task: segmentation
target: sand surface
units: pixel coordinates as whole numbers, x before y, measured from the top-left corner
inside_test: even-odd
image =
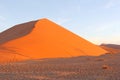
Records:
[[[119,62],[120,58],[120,54],[108,54],[97,57],[88,57],[90,56],[82,57],[66,58],[51,59],[33,60],[25,61],[12,63],[0,64],[0,80],[120,80],[120,64]]]

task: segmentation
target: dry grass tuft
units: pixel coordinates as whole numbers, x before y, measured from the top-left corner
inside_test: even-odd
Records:
[[[107,65],[104,65],[103,64],[102,69],[106,69],[104,70],[109,69],[111,68],[111,67]]]
[[[97,58],[99,59],[96,59],[96,61],[105,61],[105,60],[101,58]]]

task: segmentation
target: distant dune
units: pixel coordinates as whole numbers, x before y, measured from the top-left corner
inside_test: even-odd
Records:
[[[120,45],[114,44],[101,44],[100,46],[104,49],[108,51],[110,53],[120,53]]]
[[[101,46],[104,46],[116,49],[120,49],[120,45],[116,44],[101,44]]]
[[[15,57],[16,60],[31,59],[51,58],[69,57],[82,56],[98,56],[107,53],[107,51],[96,45],[95,45],[88,41],[80,37],[57,24],[47,19],[39,19],[41,20],[33,21],[21,24],[14,26],[11,28],[1,33],[0,34],[0,42],[1,46],[0,50],[1,55],[0,56],[3,54],[9,54],[8,56],[6,55],[6,57],[10,56],[10,60],[13,56],[13,55],[17,55]],[[17,56],[21,56],[25,58],[20,58]],[[4,52],[2,51],[4,48]]]

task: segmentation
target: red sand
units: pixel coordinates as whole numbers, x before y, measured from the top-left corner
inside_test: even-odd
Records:
[[[7,37],[6,38],[11,37],[13,38],[6,39],[8,40],[2,40],[4,41],[0,43],[2,44],[1,46],[11,51],[10,53],[13,54],[15,51],[18,54],[20,54],[28,57],[33,59],[48,58],[68,57],[83,56],[98,56],[107,53],[107,51],[98,46],[93,44],[86,40],[80,37],[69,31],[58,25],[54,23],[49,20],[45,19],[42,19],[38,21],[32,23],[32,26],[26,24],[29,24],[27,23],[24,23],[24,25],[26,25],[26,28],[23,28],[23,25],[19,26],[20,29],[15,29],[17,30],[11,31],[11,36],[3,35]],[[27,34],[22,35],[20,34],[25,32],[24,31],[26,32],[26,30],[30,30],[27,33]],[[16,33],[20,30],[21,33]],[[17,32],[14,34],[12,34],[15,31]],[[12,37],[16,35],[18,37]],[[5,32],[1,33],[3,34],[3,33],[5,34]],[[34,26],[33,23],[35,24]],[[10,30],[13,28],[9,29]],[[1,53],[3,53],[2,51]],[[6,54],[5,52],[4,54]]]

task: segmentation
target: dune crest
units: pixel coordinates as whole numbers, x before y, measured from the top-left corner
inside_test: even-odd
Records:
[[[27,56],[33,59],[48,58],[52,58],[67,57],[84,56],[98,56],[107,53],[107,51],[103,49],[96,45],[95,45],[88,41],[80,37],[64,28],[47,19],[39,19],[41,20],[26,23],[22,24],[21,24],[16,28],[15,28],[16,26],[10,29],[7,30],[0,34],[1,35],[5,35],[4,36],[2,39],[0,35],[1,42],[0,41],[1,46],[7,49],[11,50],[11,54],[13,50],[14,53],[15,52],[25,56]],[[10,33],[6,33],[10,31],[12,32]],[[14,28],[14,30],[12,29]]]

